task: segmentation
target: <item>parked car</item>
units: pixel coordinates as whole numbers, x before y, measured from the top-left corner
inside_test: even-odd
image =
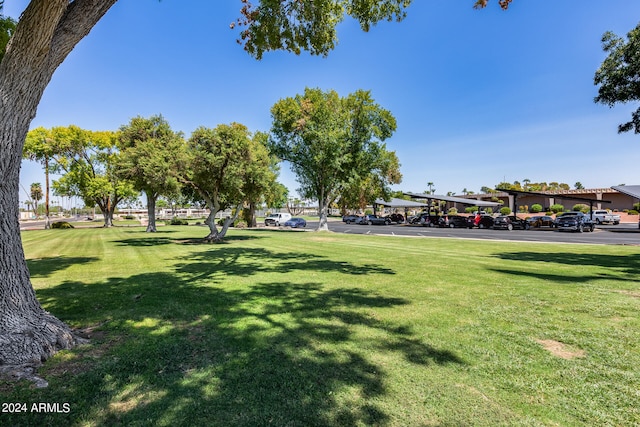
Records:
[[[343,215],[342,221],[346,223],[347,224],[356,223],[361,217],[357,215],[345,215],[344,217]]]
[[[486,214],[474,215],[476,216],[469,217],[470,228],[477,227],[481,229],[492,228],[494,223],[494,218],[490,215]]]
[[[418,216],[416,223],[418,223],[423,226],[427,226],[432,227],[439,226],[440,219],[441,217],[440,216],[424,212]]]
[[[527,220],[528,224],[529,222],[530,227],[538,228],[543,227],[554,227],[555,225],[555,219],[550,216],[545,216],[535,216],[528,219]]]
[[[297,217],[292,217],[291,219],[287,220],[284,224],[284,226],[295,228],[301,227],[303,228],[307,226],[306,222],[303,218]]]
[[[587,212],[586,215],[592,221],[599,225],[606,223],[617,225],[619,224],[621,220],[620,215],[611,212],[603,209],[604,210],[595,210],[592,212]]]
[[[389,218],[379,217],[381,216],[371,214],[367,214],[360,218],[357,224],[365,225],[373,225],[371,224],[380,225],[389,225],[391,222]]]
[[[389,218],[391,222],[394,222],[399,224],[404,222],[404,220],[405,220],[403,215],[398,213],[393,213],[386,217]]]
[[[504,229],[509,230],[518,229],[527,230],[530,228],[530,224],[526,220],[513,216],[502,215],[494,219],[493,229]]]
[[[469,218],[463,216],[453,215],[451,216],[445,216],[441,217],[439,225],[442,227],[459,228],[473,228],[473,223],[469,221]]]
[[[273,213],[275,214],[271,214],[266,217],[264,222],[265,226],[273,225],[274,226],[278,226],[281,224],[283,224],[290,219],[291,219],[291,214],[287,213]]]
[[[557,217],[555,221],[555,226],[558,231],[575,231],[579,232],[588,231],[593,232],[595,227],[593,223],[588,216],[581,212],[566,212]]]

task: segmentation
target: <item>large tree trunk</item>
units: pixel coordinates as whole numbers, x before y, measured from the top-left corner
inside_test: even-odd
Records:
[[[329,201],[322,195],[318,199],[318,203],[319,223],[317,231],[329,231],[328,224],[328,211]]]
[[[19,217],[19,177],[24,141],[42,95],[55,70],[73,48],[90,30],[116,0],[32,0],[22,16],[0,66],[0,369],[5,370],[11,366],[37,365],[58,350],[72,347],[77,341],[68,326],[43,309],[37,300],[30,278],[20,238]]]
[[[155,215],[156,209],[156,200],[158,196],[153,193],[149,193],[145,192],[147,196],[148,226],[147,224],[146,232],[157,232]]]

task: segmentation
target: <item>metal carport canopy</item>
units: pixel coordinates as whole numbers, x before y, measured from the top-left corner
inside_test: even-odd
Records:
[[[404,199],[393,198],[388,201],[381,199],[375,199],[375,204],[393,208],[423,208],[429,206],[426,204]]]
[[[495,207],[502,206],[502,204],[497,202],[493,202],[471,199],[449,196],[428,194],[416,193],[412,193],[404,192],[403,194],[407,195],[413,198],[420,199],[434,200],[438,200],[475,206],[482,207]]]
[[[630,196],[635,198],[640,199],[640,185],[632,185],[628,186],[624,185],[626,186],[612,186],[611,188],[619,192]]]

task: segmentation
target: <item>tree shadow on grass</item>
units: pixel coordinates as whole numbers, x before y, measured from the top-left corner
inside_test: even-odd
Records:
[[[204,240],[204,236],[201,238],[182,239],[159,236],[156,234],[143,237],[131,238],[117,240],[114,242],[121,246],[132,246],[139,247],[163,245],[174,244],[188,244],[195,245],[202,244],[211,245],[211,243]],[[261,238],[257,236],[229,236],[221,243],[231,243],[235,241],[243,241]],[[170,234],[173,231],[169,231]]]
[[[73,265],[91,263],[100,259],[93,257],[68,257],[62,256],[60,257],[52,257],[29,259],[28,258],[27,263],[31,277],[48,277],[58,271],[66,269]]]
[[[289,273],[295,271],[302,271],[332,273],[339,273],[358,276],[376,274],[396,274],[392,269],[371,264],[360,265],[346,261],[339,261],[308,253],[282,253],[263,248],[243,248],[215,246],[211,249],[191,254],[183,258],[176,266],[176,273],[183,275],[187,275],[195,280],[222,280],[229,275],[247,277],[261,273]]]
[[[45,308],[65,320],[99,323],[106,321],[104,338],[47,364],[42,373],[51,383],[48,389],[18,391],[8,399],[51,402],[67,402],[72,406],[69,413],[27,415],[17,421],[33,420],[37,415],[39,424],[71,425],[89,420],[94,425],[169,425],[246,426],[269,425],[288,426],[387,425],[392,419],[377,402],[387,394],[387,366],[373,361],[379,353],[397,354],[417,367],[435,364],[462,364],[462,360],[450,351],[435,348],[417,337],[408,327],[381,319],[376,310],[382,308],[401,308],[410,301],[380,295],[360,288],[330,287],[314,282],[295,283],[288,281],[256,283],[245,288],[204,285],[198,279],[200,275],[182,265],[176,273],[149,273],[109,279],[99,283],[67,282],[53,288],[38,290],[38,297]],[[348,277],[350,269],[342,263],[332,266],[328,260],[313,264],[314,272],[336,271]],[[222,274],[238,274],[228,265]],[[275,271],[287,272],[284,267],[276,265]],[[366,274],[381,274],[373,269]]]
[[[574,283],[583,283],[595,280],[630,281],[637,281],[640,277],[640,254],[624,255],[594,254],[572,253],[568,252],[560,253],[514,252],[496,254],[495,256],[506,261],[525,261],[535,263],[560,264],[564,265],[602,268],[596,274],[563,274],[514,270],[508,268],[491,270],[501,273],[513,275],[528,276],[550,281]]]

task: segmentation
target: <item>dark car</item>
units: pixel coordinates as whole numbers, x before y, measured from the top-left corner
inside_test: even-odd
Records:
[[[530,226],[535,228],[546,227],[554,227],[555,223],[555,219],[550,216],[545,216],[535,216],[528,219],[527,220]]]
[[[389,218],[379,217],[381,216],[371,214],[367,214],[360,218],[357,224],[365,225],[389,225],[391,222]]]
[[[494,219],[493,229],[502,229],[509,230],[518,229],[527,230],[530,228],[530,224],[526,220],[513,216],[502,215]]]
[[[354,223],[358,222],[358,221],[361,217],[357,215],[345,215],[341,220],[347,224]]]
[[[398,213],[393,213],[386,217],[389,218],[391,222],[394,222],[399,224],[403,223],[405,219],[403,215]]]
[[[440,219],[441,217],[440,216],[423,212],[418,216],[416,221],[414,222],[418,223],[423,226],[427,226],[432,227],[439,226]]]
[[[460,228],[472,228],[473,224],[474,223],[470,222],[468,217],[462,216],[453,215],[451,216],[443,216],[440,220],[439,224],[441,227]]]
[[[285,222],[283,226],[294,228],[302,227],[303,228],[307,226],[306,221],[302,218],[297,217],[293,217]]]
[[[470,228],[475,227],[482,229],[492,228],[494,223],[494,219],[491,215],[485,214],[477,215],[470,217],[469,216]]]
[[[566,212],[557,217],[555,221],[555,226],[558,231],[576,231],[578,232],[589,231],[593,232],[594,228],[594,224],[587,215],[581,212]]]

